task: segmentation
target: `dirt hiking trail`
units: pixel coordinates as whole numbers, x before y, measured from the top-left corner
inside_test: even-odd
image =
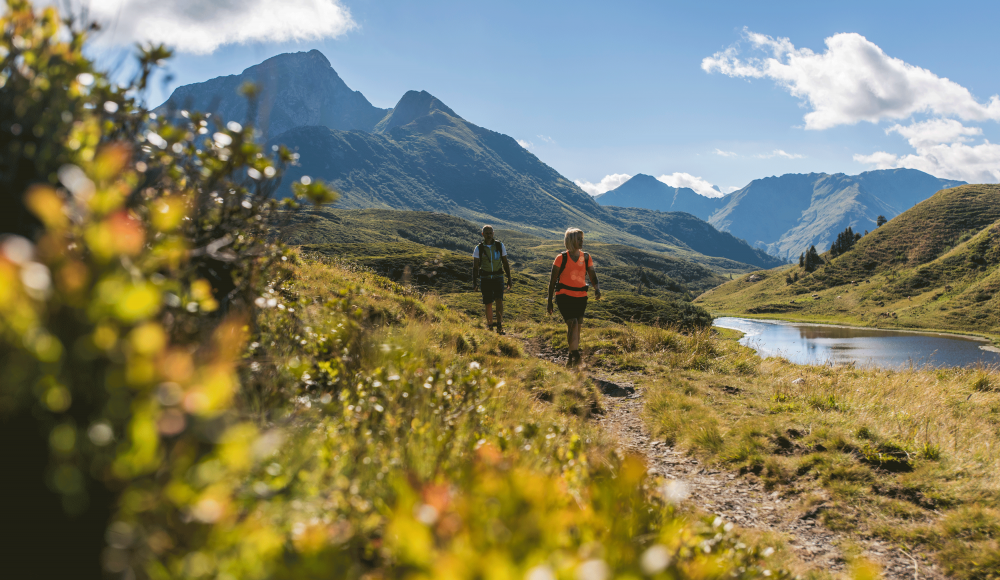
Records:
[[[849,544],[860,547],[862,556],[880,565],[883,579],[892,580],[943,580],[947,578],[925,554],[910,553],[874,538],[835,532],[824,527],[819,520],[820,512],[830,506],[822,503],[808,510],[802,508],[799,496],[783,497],[780,491],[766,492],[763,484],[733,472],[709,466],[683,452],[650,437],[642,420],[644,401],[641,373],[634,376],[635,383],[615,382],[601,376],[596,368],[582,370],[597,384],[603,396],[604,413],[594,419],[617,441],[621,452],[639,454],[647,461],[649,474],[682,483],[690,495],[680,505],[714,514],[740,527],[781,534],[794,554],[811,569],[830,572],[837,577],[850,577],[842,545]],[[524,342],[529,354],[561,365],[566,365],[567,353],[553,350],[538,340]]]

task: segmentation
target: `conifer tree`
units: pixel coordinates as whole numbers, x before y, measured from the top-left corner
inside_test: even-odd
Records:
[[[804,261],[804,267],[807,272],[812,272],[823,263],[814,245],[813,244],[805,254]]]

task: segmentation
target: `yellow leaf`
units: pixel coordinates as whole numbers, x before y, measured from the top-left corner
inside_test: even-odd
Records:
[[[184,198],[180,196],[168,196],[157,199],[153,202],[150,211],[150,220],[154,229],[163,232],[170,232],[177,228],[181,223],[186,214],[186,210]]]
[[[137,322],[150,317],[160,310],[161,293],[153,286],[147,282],[125,288],[115,307],[115,313],[119,319],[128,323]]]
[[[64,209],[63,200],[52,187],[45,185],[35,185],[29,189],[25,197],[25,203],[32,213],[36,215],[48,229],[64,229],[68,222]]]
[[[128,162],[130,158],[130,150],[123,144],[111,144],[101,149],[94,160],[92,173],[95,180],[102,181],[110,180],[118,175]]]
[[[160,324],[153,322],[149,322],[134,329],[130,334],[129,338],[132,349],[135,353],[145,355],[152,355],[161,352],[166,345],[167,339],[166,334]]]

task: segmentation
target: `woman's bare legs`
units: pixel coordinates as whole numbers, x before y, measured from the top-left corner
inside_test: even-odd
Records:
[[[572,351],[579,350],[581,327],[581,319],[571,319],[567,321],[567,338],[569,350]]]

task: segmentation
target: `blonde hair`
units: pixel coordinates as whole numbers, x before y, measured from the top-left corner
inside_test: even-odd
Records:
[[[578,228],[570,228],[566,230],[564,237],[564,246],[570,251],[581,249],[583,244],[583,231]]]

